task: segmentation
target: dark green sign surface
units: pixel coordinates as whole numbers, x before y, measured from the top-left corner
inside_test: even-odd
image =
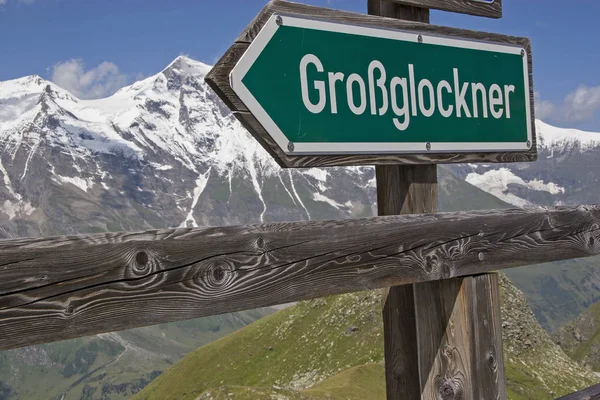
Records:
[[[253,108],[261,108],[268,118],[256,114],[258,119],[281,145],[284,140],[294,144],[296,151],[317,152],[355,150],[363,144],[365,150],[386,151],[385,145],[390,144],[389,151],[427,151],[421,144],[428,143],[433,150],[445,151],[528,150],[531,139],[528,70],[521,48],[511,46],[387,32],[364,28],[335,30],[337,24],[317,24],[312,21],[284,18],[283,25],[264,29],[266,38],[253,44],[249,51],[251,62],[238,76],[250,95],[238,94],[254,114]]]

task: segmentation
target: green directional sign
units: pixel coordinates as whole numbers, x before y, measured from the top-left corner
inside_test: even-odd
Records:
[[[294,155],[416,153],[515,152],[531,150],[533,142],[529,73],[526,53],[523,47],[515,45],[447,37],[437,35],[342,24],[296,17],[272,15],[232,70],[230,76],[230,87],[284,153]]]

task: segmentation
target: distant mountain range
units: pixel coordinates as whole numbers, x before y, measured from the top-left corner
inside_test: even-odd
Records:
[[[0,238],[146,229],[180,226],[226,225],[296,220],[349,218],[376,215],[374,170],[370,167],[282,170],[235,119],[203,81],[210,66],[180,56],[159,73],[124,88],[106,99],[82,100],[37,75],[0,83]],[[0,354],[0,399],[9,398],[77,398],[85,392],[88,398],[123,398],[194,347],[243,326],[270,311],[261,311],[186,325],[175,325],[65,342]],[[440,209],[444,211],[509,207],[515,205],[596,203],[599,192],[598,177],[600,150],[596,134],[570,133],[537,121],[541,160],[532,164],[439,166]],[[576,316],[587,306],[600,300],[596,260],[508,271],[510,275],[531,301],[536,314],[548,330]],[[163,336],[166,343],[187,342],[184,346],[153,352],[144,363],[120,355],[128,348],[148,349],[159,345]],[[27,391],[31,385],[26,375],[45,383],[40,397]],[[197,341],[183,339],[192,331],[203,337]],[[55,366],[69,376],[57,378]],[[137,384],[121,386],[128,380]]]

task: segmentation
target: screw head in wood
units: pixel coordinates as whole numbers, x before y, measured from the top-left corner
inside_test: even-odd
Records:
[[[289,142],[287,146],[288,150],[291,152],[293,152],[295,147],[294,144],[295,143]]]
[[[276,19],[276,24],[279,26],[283,25],[283,20],[281,16],[277,16]]]
[[[432,143],[428,142],[426,144],[426,149],[427,151],[431,150],[431,144]]]
[[[418,42],[421,43],[423,42],[423,39],[422,35],[418,35]]]
[[[531,148],[531,143],[532,142],[528,141],[526,143],[527,148]]]
[[[523,48],[521,51],[521,55],[524,57],[526,54],[525,50]]]

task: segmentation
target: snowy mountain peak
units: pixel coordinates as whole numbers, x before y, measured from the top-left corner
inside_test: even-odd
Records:
[[[177,71],[184,75],[192,75],[198,78],[204,78],[208,73],[212,67],[199,61],[194,60],[185,56],[179,56],[174,60],[161,72],[167,76],[173,71]]]
[[[559,148],[564,148],[578,146],[580,150],[588,150],[600,146],[600,133],[594,132],[589,132],[573,129],[558,128],[548,124],[540,120],[536,120],[536,132],[538,136],[539,147],[546,149]]]

